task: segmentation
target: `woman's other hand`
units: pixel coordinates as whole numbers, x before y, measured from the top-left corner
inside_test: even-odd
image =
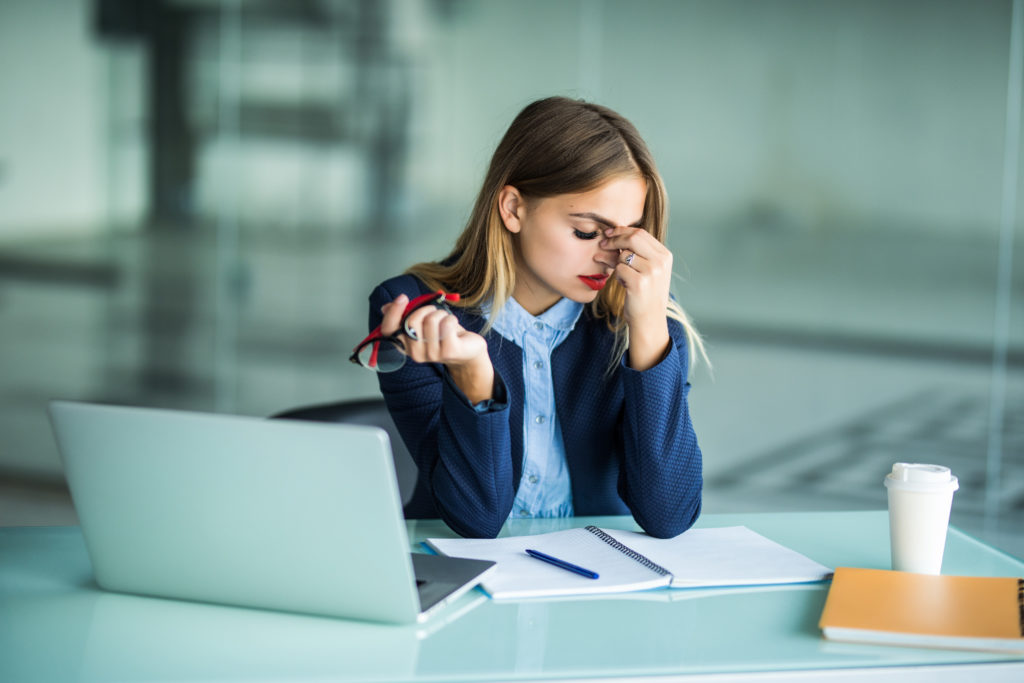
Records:
[[[454,315],[448,311],[434,306],[424,306],[413,311],[405,320],[404,329],[400,330],[405,309],[410,299],[403,293],[381,308],[382,313],[381,332],[387,336],[401,330],[406,354],[412,360],[419,363],[440,363],[446,366],[453,379],[472,404],[492,398],[494,374],[484,337],[464,329]]]

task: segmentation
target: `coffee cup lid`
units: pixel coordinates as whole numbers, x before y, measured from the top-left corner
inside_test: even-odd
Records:
[[[885,477],[885,487],[923,491],[954,491],[958,489],[958,478],[952,475],[948,467],[938,465],[914,463],[894,463],[891,472]]]

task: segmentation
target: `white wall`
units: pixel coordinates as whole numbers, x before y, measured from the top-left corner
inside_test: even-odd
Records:
[[[950,235],[995,234],[1000,196],[1010,2],[764,0],[646,0],[642,3],[599,0],[490,2],[457,0],[448,19],[435,16],[416,0],[400,0],[393,10],[418,17],[415,33],[403,28],[400,42],[415,56],[410,204],[453,219],[437,240],[446,244],[460,228],[498,138],[518,109],[534,98],[557,92],[606,103],[634,120],[651,145],[668,184],[675,217],[716,222],[767,210],[811,230],[910,229]],[[80,0],[0,1],[0,242],[46,234],[86,233],[139,216],[145,203],[144,122],[141,109],[142,55],[123,60],[91,35],[91,3]],[[320,174],[325,150],[295,150],[309,168],[297,157],[280,166],[272,154],[261,161],[256,146],[236,163],[252,170],[261,182],[241,189],[260,203],[261,216],[290,216],[298,200],[305,208],[350,206],[349,182],[309,184],[302,178]],[[217,141],[202,151],[198,196],[207,214],[219,207]],[[284,197],[280,210],[263,206],[276,195],[262,192],[267,165],[281,175],[280,188],[302,185],[301,195]],[[321,219],[331,223],[338,212],[331,208]]]
[[[104,56],[90,34],[91,3],[83,0],[6,0],[0,4],[0,241],[55,234],[96,232],[104,219],[106,203],[105,180],[106,138]]]
[[[435,38],[436,63],[431,108],[433,134],[419,139],[422,164],[434,166],[421,174],[433,192],[454,202],[472,196],[499,135],[520,107],[535,97],[556,93],[584,97],[609,105],[632,119],[651,145],[669,187],[675,215],[718,217],[768,204],[786,218],[822,229],[911,228],[952,234],[993,232],[997,226],[1001,184],[1010,2],[849,0],[840,3],[815,0],[647,0],[640,2],[585,0],[553,4],[540,0],[507,3],[456,1],[455,23],[441,26]],[[597,49],[585,44],[597,35]],[[588,21],[599,20],[596,34]]]

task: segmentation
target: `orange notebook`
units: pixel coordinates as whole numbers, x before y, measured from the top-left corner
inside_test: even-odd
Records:
[[[819,624],[827,639],[866,643],[1024,653],[1024,579],[1015,578],[930,575],[891,571],[842,567],[836,569]]]

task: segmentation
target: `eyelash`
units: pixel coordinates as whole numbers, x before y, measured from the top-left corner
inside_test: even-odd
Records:
[[[576,238],[583,240],[590,240],[594,239],[600,235],[599,231],[595,231],[587,233],[574,229],[574,234]]]

